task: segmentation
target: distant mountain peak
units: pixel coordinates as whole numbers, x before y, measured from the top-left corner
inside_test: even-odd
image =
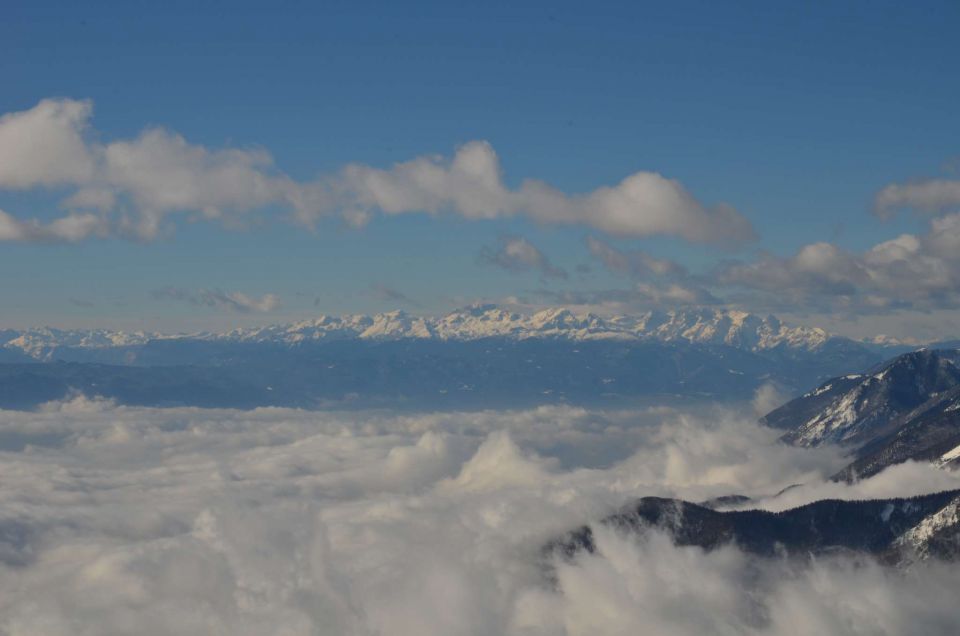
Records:
[[[47,360],[58,347],[96,348],[138,345],[154,340],[184,339],[214,341],[258,342],[293,345],[337,339],[393,340],[398,339],[473,340],[493,337],[519,339],[542,338],[577,340],[644,340],[732,346],[749,351],[761,351],[780,348],[792,350],[815,351],[834,338],[825,330],[815,327],[787,326],[774,316],[763,317],[743,311],[701,308],[602,316],[594,313],[578,313],[566,307],[547,308],[531,314],[524,314],[491,304],[468,305],[438,317],[420,316],[397,310],[371,315],[321,316],[293,323],[231,330],[226,332],[167,335],[155,333],[37,328],[21,331],[10,330],[0,331],[0,346],[17,350],[34,359]]]

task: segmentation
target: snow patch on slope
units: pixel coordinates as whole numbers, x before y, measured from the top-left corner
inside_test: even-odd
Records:
[[[912,549],[920,558],[926,558],[929,554],[929,543],[942,530],[957,525],[960,521],[960,496],[952,501],[939,511],[925,518],[913,528],[904,533],[897,541],[898,545]]]

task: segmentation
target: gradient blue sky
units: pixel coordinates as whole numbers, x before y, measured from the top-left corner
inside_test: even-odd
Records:
[[[133,138],[147,127],[160,126],[210,149],[258,147],[271,153],[277,170],[300,182],[335,174],[350,162],[381,168],[424,155],[451,155],[463,143],[482,139],[496,149],[508,187],[536,177],[567,193],[588,192],[644,170],[677,180],[703,204],[728,203],[752,224],[758,239],[737,246],[691,243],[675,236],[628,237],[580,224],[549,225],[521,217],[479,221],[452,214],[376,215],[360,230],[326,217],[311,232],[268,205],[243,230],[180,217],[171,234],[149,241],[112,236],[69,243],[0,242],[2,326],[58,325],[180,330],[288,320],[328,313],[403,309],[434,313],[479,299],[550,303],[551,292],[618,298],[611,310],[669,303],[614,293],[643,285],[694,285],[730,305],[814,318],[844,332],[871,336],[877,329],[923,336],[950,335],[958,291],[948,282],[925,296],[900,299],[897,285],[854,290],[859,299],[885,294],[885,302],[836,301],[837,292],[803,274],[796,293],[777,307],[769,282],[718,283],[714,274],[732,259],[764,269],[764,259],[787,259],[805,245],[826,241],[857,258],[875,245],[905,233],[927,236],[932,216],[901,213],[883,221],[870,212],[876,195],[889,184],[959,176],[960,4],[955,2],[651,3],[90,2],[11,2],[0,25],[0,114],[28,111],[44,98],[89,99],[94,105],[87,136],[93,144]],[[677,261],[692,272],[679,283],[608,270],[586,248],[590,236],[614,249]],[[49,220],[63,214],[60,204],[70,187],[0,189],[0,209],[15,218]],[[519,236],[569,277],[550,277],[530,261],[500,268],[487,255]],[[237,313],[229,304],[199,301],[204,290],[280,299],[270,310]],[[934,220],[960,208],[949,200],[933,213]]]

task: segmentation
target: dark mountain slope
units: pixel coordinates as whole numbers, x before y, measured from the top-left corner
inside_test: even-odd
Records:
[[[823,500],[779,513],[755,510],[721,512],[681,500],[652,497],[643,498],[600,521],[600,525],[626,533],[643,533],[653,528],[668,533],[677,545],[701,547],[710,550],[732,543],[746,552],[763,556],[804,556],[822,554],[840,550],[872,555],[889,562],[930,557],[952,559],[959,557],[960,521],[956,513],[960,500],[960,489],[911,498],[861,501]],[[594,553],[597,548],[592,527],[585,526],[547,544],[545,554],[570,558],[583,551]]]

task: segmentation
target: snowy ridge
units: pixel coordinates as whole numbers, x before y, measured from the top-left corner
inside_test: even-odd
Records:
[[[59,347],[101,348],[106,347],[117,347],[144,344],[150,340],[168,337],[161,334],[149,334],[142,332],[127,333],[102,330],[64,330],[42,327],[22,332],[9,330],[1,332],[10,338],[3,343],[4,348],[19,350],[33,358],[44,359],[52,348]]]
[[[697,546],[708,551],[735,544],[741,551],[766,556],[807,558],[844,551],[873,555],[887,565],[908,566],[915,561],[932,558],[955,561],[960,555],[960,490],[948,490],[914,497],[858,500],[823,499],[778,512],[753,507],[732,511],[676,499],[653,497],[643,497],[592,524],[583,526],[551,541],[544,546],[544,553],[569,559],[579,552],[595,553],[598,548],[595,529],[603,526],[641,535],[654,528],[669,535],[676,545]]]
[[[835,442],[841,442],[855,434],[859,429],[858,424],[862,424],[858,404],[862,402],[866,387],[860,386],[843,395],[826,409],[801,426],[796,435],[794,443],[805,446],[816,446],[826,441]],[[828,386],[822,390],[815,391],[809,396],[814,397],[827,391],[832,387]]]
[[[931,556],[931,545],[939,536],[948,535],[948,542],[955,545],[957,541],[957,529],[960,524],[960,497],[957,497],[937,512],[928,516],[915,526],[901,535],[895,544],[899,548],[908,550],[921,559],[925,559]]]
[[[942,455],[934,464],[940,467],[948,466],[952,462],[960,458],[960,444]]]
[[[796,413],[800,419],[789,423],[790,432],[784,437],[788,442],[804,446],[817,446],[827,443],[845,443],[862,444],[885,431],[884,427],[901,419],[905,423],[934,410],[949,412],[951,396],[947,392],[960,384],[960,371],[946,352],[920,350],[896,358],[874,373],[861,376],[852,375],[831,380],[777,410],[783,413]],[[804,402],[816,406],[812,413],[803,409]],[[777,416],[775,412],[768,415],[768,419]]]
[[[577,313],[565,308],[551,308],[532,314],[510,311],[495,305],[478,305],[464,308],[439,317],[422,317],[396,311],[371,316],[355,315],[340,317],[323,316],[315,320],[248,330],[238,330],[222,335],[246,341],[280,341],[292,343],[338,337],[374,339],[429,338],[444,340],[472,340],[492,337],[525,338],[558,338],[576,340],[607,339],[646,339],[728,345],[751,350],[764,350],[781,346],[813,350],[823,345],[831,336],[820,328],[788,327],[771,315],[765,318],[739,311],[698,310],[641,313],[637,315],[602,316],[591,313]]]
[[[0,345],[39,360],[49,359],[57,347],[101,348],[143,345],[152,340],[166,339],[266,343],[291,345],[339,339],[390,340],[410,338],[446,340],[473,340],[492,337],[520,339],[543,338],[578,340],[618,339],[726,345],[752,351],[760,351],[778,348],[811,351],[821,348],[832,336],[820,328],[786,326],[774,316],[763,317],[741,311],[704,309],[648,312],[636,315],[601,316],[593,313],[575,313],[565,308],[551,308],[532,314],[523,314],[492,305],[474,305],[437,317],[415,316],[399,311],[370,315],[321,316],[315,319],[288,324],[233,330],[227,332],[168,335],[142,332],[129,333],[100,330],[65,330],[39,328],[22,331],[0,330]]]

